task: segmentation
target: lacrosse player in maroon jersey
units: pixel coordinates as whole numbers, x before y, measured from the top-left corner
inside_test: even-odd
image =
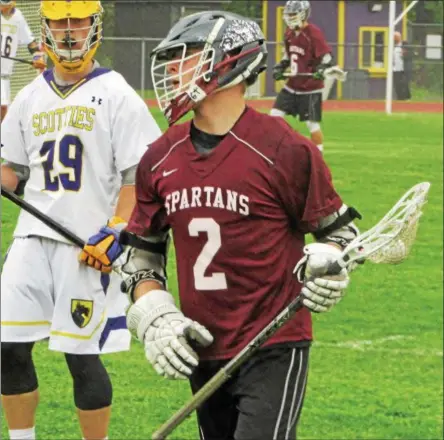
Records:
[[[146,357],[160,375],[174,379],[190,379],[193,393],[197,391],[224,365],[235,356],[297,295],[302,294],[305,307],[285,325],[225,384],[197,410],[201,439],[274,439],[294,438],[306,388],[309,351],[312,335],[311,312],[326,312],[342,299],[350,278],[344,269],[335,280],[325,275],[326,267],[341,253],[340,249],[356,236],[357,230],[352,222],[358,213],[345,205],[333,187],[330,173],[319,151],[311,141],[297,133],[282,119],[257,112],[246,105],[244,95],[247,86],[253,84],[265,67],[267,54],[264,36],[256,22],[231,13],[208,11],[182,18],[153,52],[152,75],[158,103],[171,125],[165,134],[151,145],[139,164],[136,179],[137,202],[128,226],[119,236],[126,249],[116,262],[124,278],[123,285],[132,302],[127,315],[127,326],[144,345]],[[176,253],[181,311],[167,290],[165,270],[169,229],[173,235]],[[305,274],[318,273],[301,284],[294,275],[295,266],[303,257]],[[318,238],[304,258],[304,235],[311,232]],[[193,109],[194,120],[179,124],[174,123]]]
[[[307,21],[310,14],[310,3],[306,0],[289,0],[286,4],[284,10],[284,19],[287,26],[284,37],[285,51],[283,59],[273,69],[273,79],[278,80],[285,79],[284,72],[290,69],[290,76],[277,97],[270,115],[282,117],[286,115],[298,116],[300,121],[306,123],[311,135],[311,139],[317,146],[322,153],[323,149],[323,135],[320,124],[322,117],[322,93],[324,86],[324,70],[333,65],[331,50],[321,30],[313,24]]]

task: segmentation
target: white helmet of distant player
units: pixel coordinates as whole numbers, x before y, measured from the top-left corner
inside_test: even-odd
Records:
[[[309,1],[305,0],[288,0],[285,6],[283,16],[284,20],[287,25],[290,29],[301,29],[310,16],[310,5]]]
[[[42,43],[45,50],[55,65],[59,66],[66,73],[75,73],[82,72],[93,58],[96,51],[101,43],[103,35],[102,24],[103,9],[100,1],[92,0],[42,0],[40,9],[42,32]],[[74,30],[71,26],[71,20],[78,19],[85,19],[90,17],[90,23],[87,27],[75,30],[88,32],[86,37],[80,41],[76,41],[73,37]],[[60,21],[67,24],[63,28],[63,39],[56,39],[49,25],[49,21]],[[71,49],[72,45],[79,43],[81,49]]]

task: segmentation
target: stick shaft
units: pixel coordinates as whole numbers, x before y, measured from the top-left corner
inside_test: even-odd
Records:
[[[26,64],[33,66],[33,62],[32,61],[20,58],[5,56],[1,55],[1,58],[9,59],[10,60],[15,61]]]
[[[41,221],[47,226],[80,248],[84,248],[84,241],[73,233],[52,219],[24,200],[23,200],[15,194],[9,190],[1,186],[1,195],[16,205],[35,217]]]
[[[237,371],[239,367],[245,363],[261,346],[299,310],[302,308],[302,298],[298,296],[275,318],[236,356],[224,367],[220,369],[216,375],[211,379],[179,410],[152,435],[152,440],[163,440],[178,426],[196,409],[202,404],[224,383]]]
[[[290,73],[284,73],[284,77],[287,78],[295,77],[298,76],[307,77],[311,77],[315,74],[311,73],[298,73],[295,75],[294,75]]]

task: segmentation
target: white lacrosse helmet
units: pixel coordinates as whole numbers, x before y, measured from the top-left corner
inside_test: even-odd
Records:
[[[310,15],[310,5],[309,1],[305,0],[288,0],[285,6],[283,16],[284,20],[287,25],[290,29],[301,29],[303,25],[308,19]]]

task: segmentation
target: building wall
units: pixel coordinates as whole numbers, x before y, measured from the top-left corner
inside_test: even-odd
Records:
[[[345,0],[345,10],[344,67],[352,72],[359,69],[359,33],[360,27],[388,27],[388,20],[389,8],[388,3],[384,2],[382,12],[369,12],[368,1]],[[311,1],[311,14],[310,21],[321,28],[331,46],[336,60],[338,60],[338,0]],[[271,76],[271,70],[276,61],[276,47],[274,43],[277,39],[276,30],[276,15],[277,8],[284,6],[286,1],[280,0],[264,0],[266,7],[266,17],[267,40],[270,41],[269,48],[269,57],[265,91],[267,96],[275,95],[275,84]],[[368,79],[356,79],[356,84],[351,86],[356,92],[359,87],[359,81],[366,81],[365,87],[369,90],[365,93],[372,98],[383,99],[385,94],[385,75],[380,73],[379,77],[372,77]],[[398,0],[396,15],[400,14],[405,4],[405,0]],[[402,32],[405,22],[401,21],[397,26],[396,30]],[[344,88],[350,86],[344,83],[338,86],[338,90]]]
[[[352,80],[353,72],[359,69],[359,46],[359,33],[360,27],[379,27],[388,28],[388,23],[389,7],[388,3],[383,3],[383,8],[381,12],[371,12],[369,11],[367,2],[346,1],[345,12],[345,41],[344,66],[346,70],[350,70],[349,77],[349,81]],[[370,99],[385,99],[386,74],[378,77],[371,77],[367,79],[356,79],[356,85],[359,85],[359,81],[365,82],[364,86],[368,88],[367,94]],[[396,15],[400,14],[402,10],[402,1],[398,1]],[[396,27],[396,31],[402,31],[402,20]],[[344,84],[345,89],[348,84]],[[357,92],[355,96],[360,96]]]
[[[364,26],[377,27],[388,27],[388,4],[384,4],[382,12],[375,13],[369,12],[367,2],[361,2],[347,1],[346,3],[345,16],[346,27],[345,32],[345,40],[347,47],[345,53],[345,66],[352,68],[358,68],[357,48],[353,51],[353,46],[358,44],[359,40],[359,29]],[[398,23],[396,30],[401,31],[402,29],[402,23]],[[398,15],[401,11],[401,4],[399,4],[397,10]]]

